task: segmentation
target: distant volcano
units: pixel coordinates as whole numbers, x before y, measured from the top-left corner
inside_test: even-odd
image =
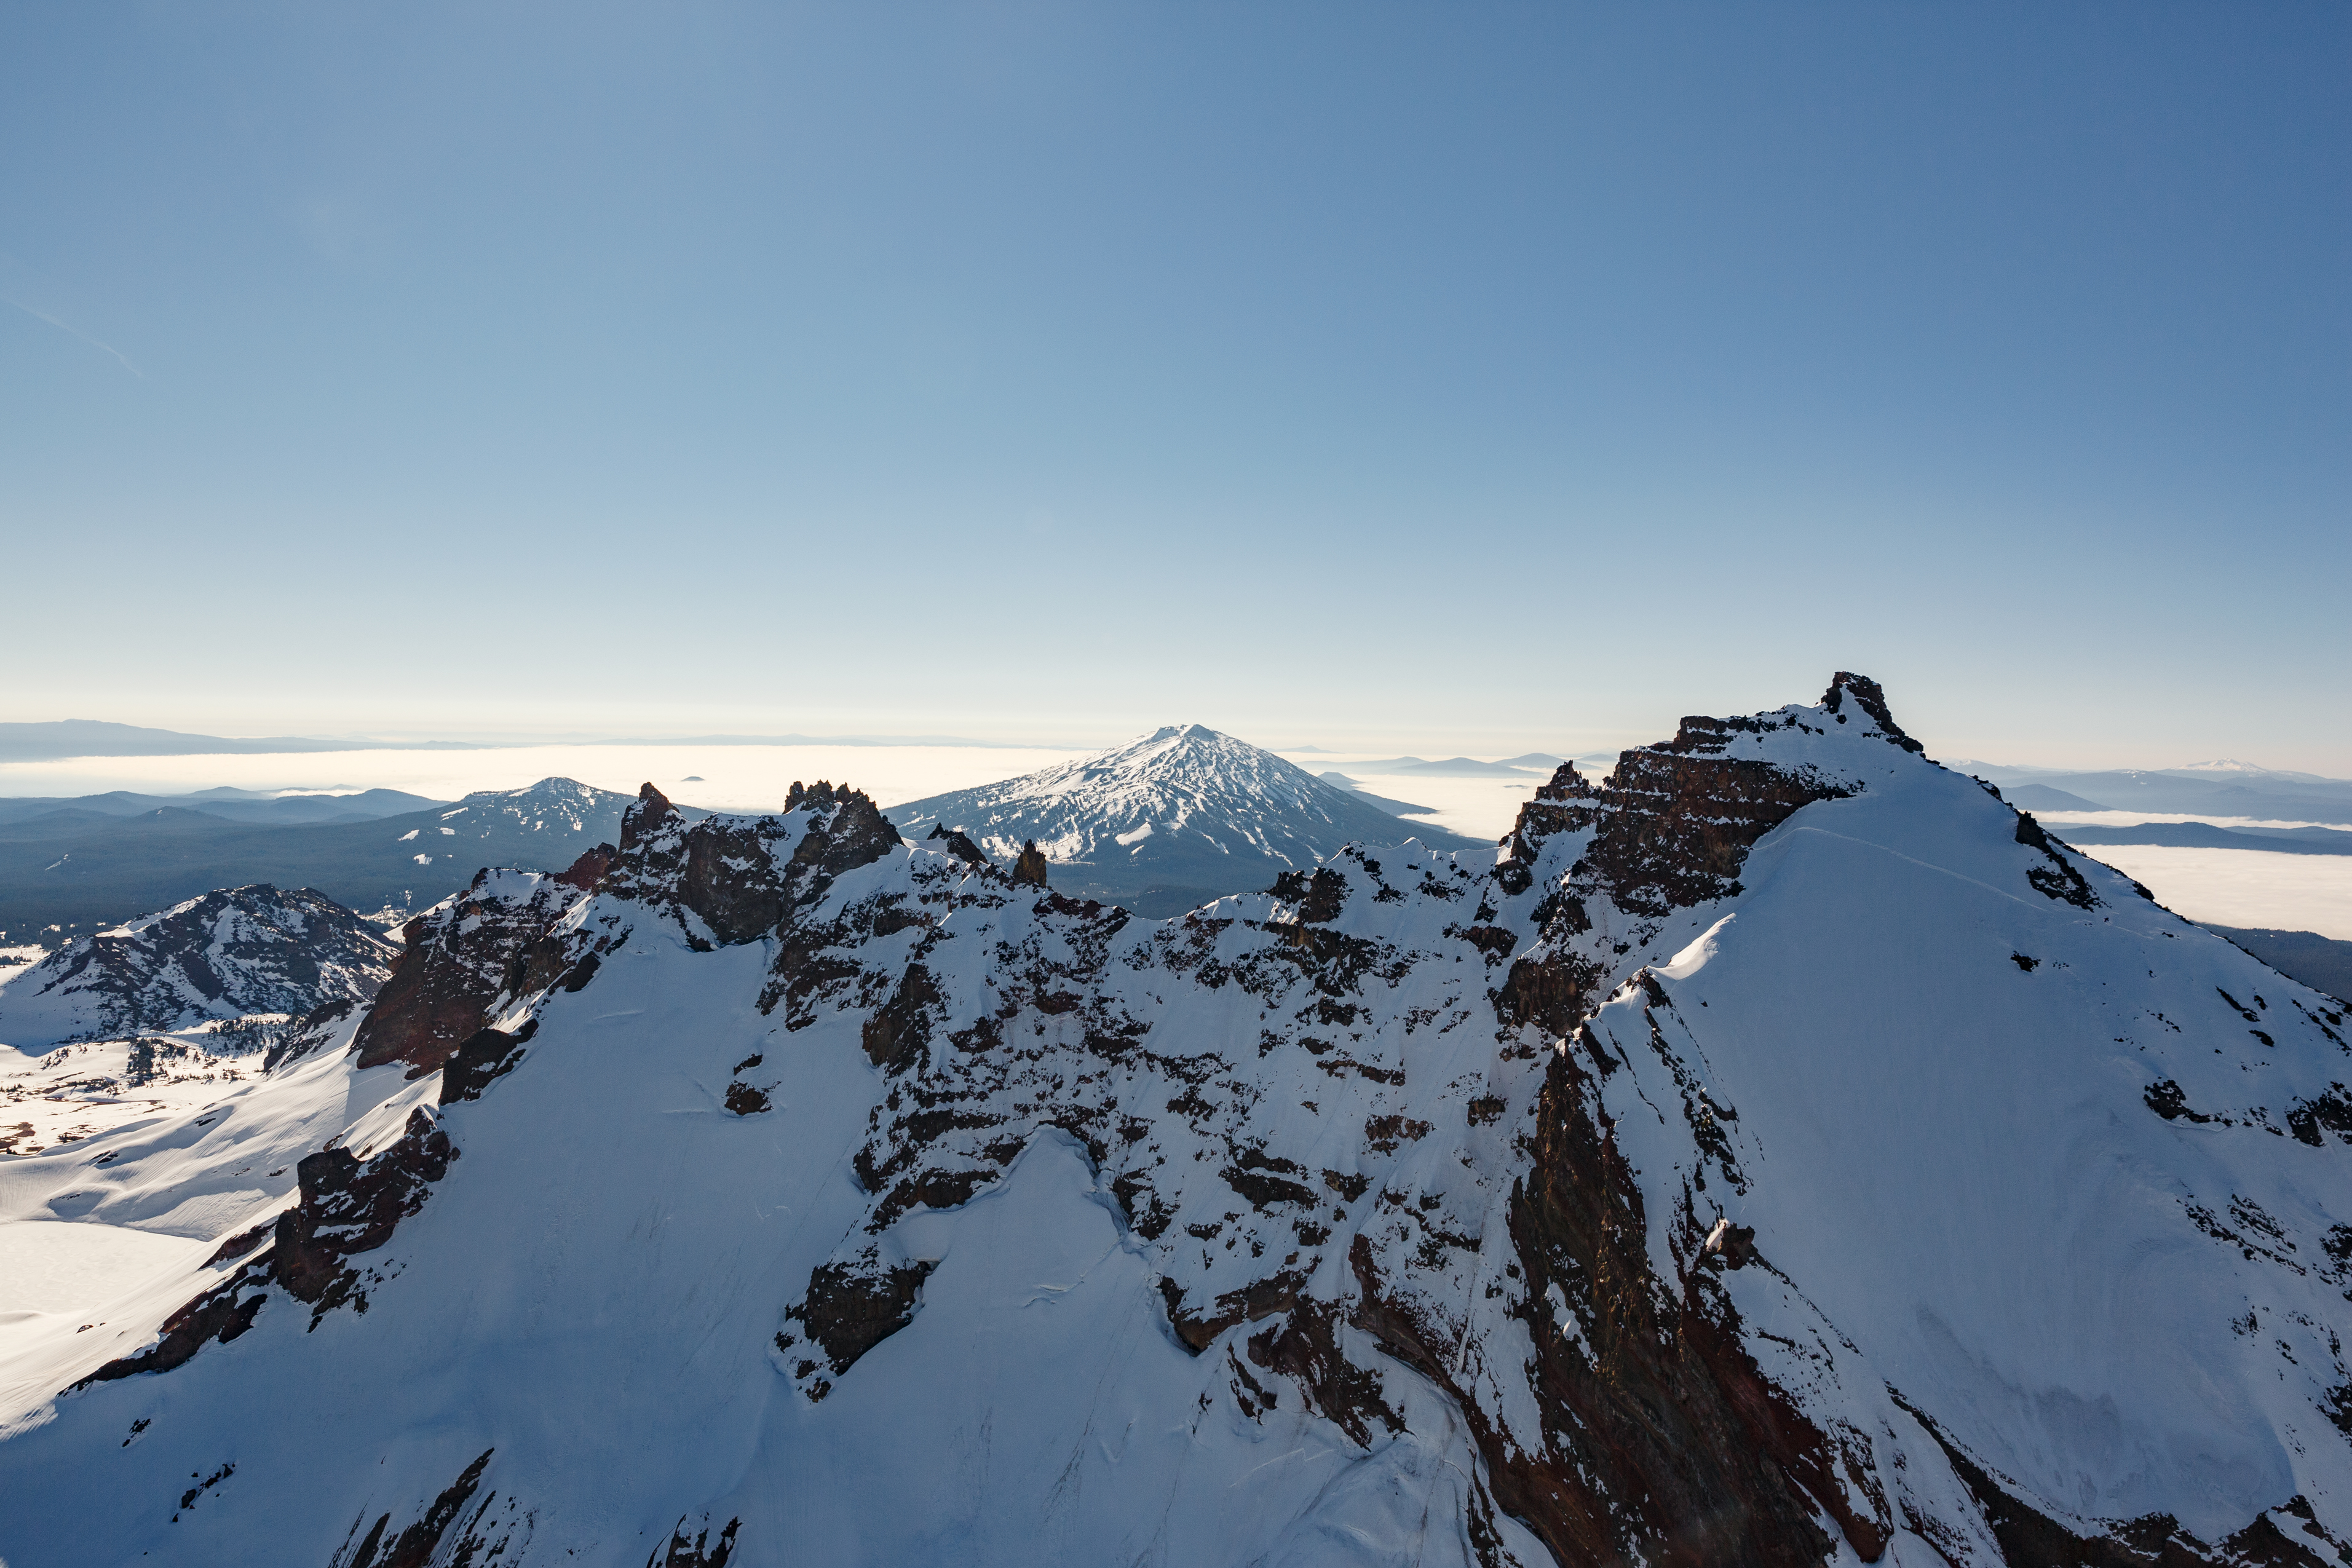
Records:
[[[1349,843],[1391,847],[1411,838],[1439,851],[1486,850],[1484,842],[1405,821],[1261,748],[1196,724],[1166,727],[1110,751],[1013,779],[892,807],[891,822],[915,839],[936,824],[962,830],[995,860],[1009,861],[1033,838],[1051,863],[1051,883],[1064,891],[1117,900],[1150,917],[1176,913],[1223,895],[1261,890],[1284,870],[1310,868]]]

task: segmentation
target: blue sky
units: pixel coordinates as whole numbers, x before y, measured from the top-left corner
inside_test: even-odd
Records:
[[[2172,763],[2217,755],[2352,775],[2352,12],[2338,5],[17,5],[0,7],[0,503],[8,572],[7,717],[93,717],[229,732],[942,732],[1082,742],[1191,719],[1272,743],[1578,751],[1645,739],[1680,715],[1811,700],[1835,667],[1873,672],[1937,753],[2076,764]]]

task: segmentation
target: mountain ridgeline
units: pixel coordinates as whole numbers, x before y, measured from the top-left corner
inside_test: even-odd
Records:
[[[362,1003],[376,994],[398,950],[381,930],[309,888],[284,891],[263,885],[218,890],[107,932],[75,940],[13,977],[0,990],[0,1041],[20,1048],[43,1049],[68,1041],[112,1039],[262,1014],[302,1015],[333,1003]]]
[[[1817,703],[1682,725],[1595,783],[1563,763],[1532,795],[1497,855],[1457,858],[1409,843],[1300,853],[1268,886],[1163,921],[1013,879],[973,837],[1098,857],[1104,836],[1055,839],[1051,807],[1102,778],[1004,796],[925,832],[854,791],[819,785],[772,816],[687,818],[648,784],[604,850],[561,874],[489,871],[416,923],[373,1005],[323,1046],[203,1110],[148,1120],[9,1163],[0,1217],[168,1227],[202,1247],[97,1311],[12,1324],[0,1375],[0,1548],[12,1568],[165,1559],[295,1565],[726,1563],[1706,1565],[2334,1565],[2352,1559],[2352,1019],[1923,753],[1873,681],[1842,672]]]
[[[993,859],[1011,864],[1032,841],[1045,859],[1052,886],[1077,895],[1118,903],[1150,918],[1175,914],[1223,896],[1262,890],[1286,871],[1310,869],[1350,843],[1383,847],[1412,839],[1430,850],[1485,851],[1485,843],[1402,819],[1349,790],[1334,785],[1271,752],[1199,725],[1166,726],[1123,746],[1017,778],[892,806],[889,818],[913,837],[938,825],[962,832]]]

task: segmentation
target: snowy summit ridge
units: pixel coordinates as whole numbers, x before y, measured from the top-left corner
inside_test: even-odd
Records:
[[[1351,842],[1384,847],[1413,837],[1426,847],[1450,851],[1485,847],[1474,841],[1394,816],[1262,748],[1197,724],[1166,726],[1118,747],[1024,776],[891,807],[890,818],[915,837],[935,824],[962,831],[993,859],[1009,862],[1033,839],[1050,863],[1054,884],[1093,896],[1120,900],[1146,913],[1169,914],[1227,893],[1259,890],[1284,870],[1309,868]]]
[[[22,1331],[0,1365],[0,1552],[16,1568],[155,1559],[299,1564],[1196,1563],[2099,1565],[2322,1567],[2352,1560],[2352,1104],[2345,1010],[2173,914],[1906,737],[1874,682],[1842,672],[1818,703],[1683,724],[1593,784],[1565,764],[1528,801],[1496,864],[1357,846],[1173,921],[1143,921],[926,845],[849,788],[797,788],[782,814],[688,821],[648,784],[610,850],[559,876],[491,872],[425,920],[345,1051],[318,1050],[215,1104],[9,1163],[0,1217],[173,1225],[210,1250],[99,1310]]]

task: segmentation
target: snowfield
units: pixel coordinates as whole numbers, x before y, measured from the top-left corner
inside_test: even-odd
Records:
[[[1710,721],[1622,759],[1605,791],[1564,768],[1528,801],[1494,862],[1363,847],[1165,922],[1028,888],[887,825],[862,795],[811,790],[780,816],[685,821],[648,787],[609,865],[484,877],[428,920],[371,1007],[303,1037],[258,1080],[0,1166],[0,1237],[43,1275],[0,1320],[0,1554],[14,1568],[155,1558],[261,1563],[1362,1563],[2248,1562],[2352,1561],[2350,1019],[1917,752],[1871,682],[1842,674],[1820,704]],[[75,1225],[135,1233],[81,1247],[55,1240]]]

